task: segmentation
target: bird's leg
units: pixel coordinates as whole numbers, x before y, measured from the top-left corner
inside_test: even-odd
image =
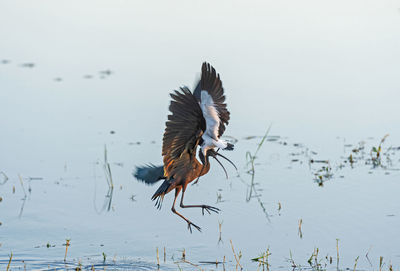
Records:
[[[181,189],[181,187],[177,187],[175,190],[175,196],[171,210],[172,210],[172,212],[176,214],[186,221],[188,224],[188,228],[191,233],[192,233],[192,230],[191,226],[195,227],[197,230],[201,232],[201,228],[193,223],[182,215],[176,211],[174,206],[177,198]]]
[[[184,205],[183,202],[184,194],[186,189],[186,185],[183,186],[183,187],[181,199],[180,206],[182,208],[202,208],[202,213],[204,216],[204,210],[206,210],[210,215],[211,213],[210,211],[217,213],[221,210],[217,208],[212,206],[204,205]]]

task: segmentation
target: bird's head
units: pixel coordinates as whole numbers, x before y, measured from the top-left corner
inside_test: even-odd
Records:
[[[213,149],[208,146],[206,146],[204,142],[200,145],[199,152],[199,156],[200,160],[204,166],[209,163],[209,161],[208,159],[211,154],[211,152],[209,152]]]
[[[200,171],[200,173],[197,179],[193,184],[193,185],[197,183],[199,179],[202,174],[203,170],[208,163],[209,163],[209,159],[208,159],[210,156],[214,158],[221,166],[223,169],[225,173],[227,178],[228,178],[228,175],[226,170],[222,164],[217,158],[216,156],[220,156],[225,159],[234,166],[237,171],[237,168],[233,162],[224,156],[218,153],[219,148],[216,152],[214,149],[214,148],[205,149],[201,147],[200,146],[199,153],[199,157],[202,163],[202,167]]]

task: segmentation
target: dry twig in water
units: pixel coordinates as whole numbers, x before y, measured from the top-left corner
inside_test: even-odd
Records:
[[[231,239],[230,241],[231,245],[234,256],[237,263],[236,267],[237,269],[237,266],[240,266],[241,269],[243,269],[242,265],[240,264],[239,259],[236,254],[234,248],[232,241]]]
[[[66,245],[65,243],[66,248],[65,253],[64,262],[66,262],[68,248],[70,244],[70,239],[66,239]]]
[[[6,270],[7,271],[8,271],[12,260],[13,255],[12,251],[11,253],[8,264]]]

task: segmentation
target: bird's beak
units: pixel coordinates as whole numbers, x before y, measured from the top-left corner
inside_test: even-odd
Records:
[[[211,156],[217,160],[216,157],[216,156],[220,156],[226,160],[231,164],[232,164],[235,169],[237,170],[237,168],[235,164],[229,159],[223,155],[219,153],[212,150]]]
[[[237,171],[237,168],[233,162],[226,157],[211,149],[209,150],[208,151],[208,152],[210,155],[212,157],[220,164],[224,171],[226,175],[227,180],[228,179],[228,175],[226,170],[222,164],[217,158],[216,156],[220,156],[225,159],[234,166]]]

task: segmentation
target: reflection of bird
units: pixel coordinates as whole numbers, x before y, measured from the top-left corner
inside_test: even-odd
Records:
[[[164,195],[175,189],[175,197],[172,207],[172,211],[188,223],[188,229],[192,232],[191,225],[200,231],[200,228],[175,210],[175,201],[182,190],[180,206],[184,208],[200,207],[204,216],[204,210],[218,213],[218,208],[206,205],[183,205],[184,194],[188,184],[208,172],[210,168],[209,157],[214,157],[223,168],[216,156],[221,156],[234,165],[231,161],[213,149],[233,150],[234,145],[220,139],[229,120],[230,112],[226,109],[225,98],[222,83],[214,68],[203,62],[201,78],[193,93],[187,87],[183,87],[171,94],[172,100],[169,109],[172,113],[168,117],[163,138],[162,152],[164,165],[160,166],[150,165],[136,168],[135,178],[148,184],[152,184],[164,178],[164,181],[152,197],[152,200],[156,200],[156,207],[161,208]],[[196,158],[197,146],[201,146],[198,153],[200,161]]]

